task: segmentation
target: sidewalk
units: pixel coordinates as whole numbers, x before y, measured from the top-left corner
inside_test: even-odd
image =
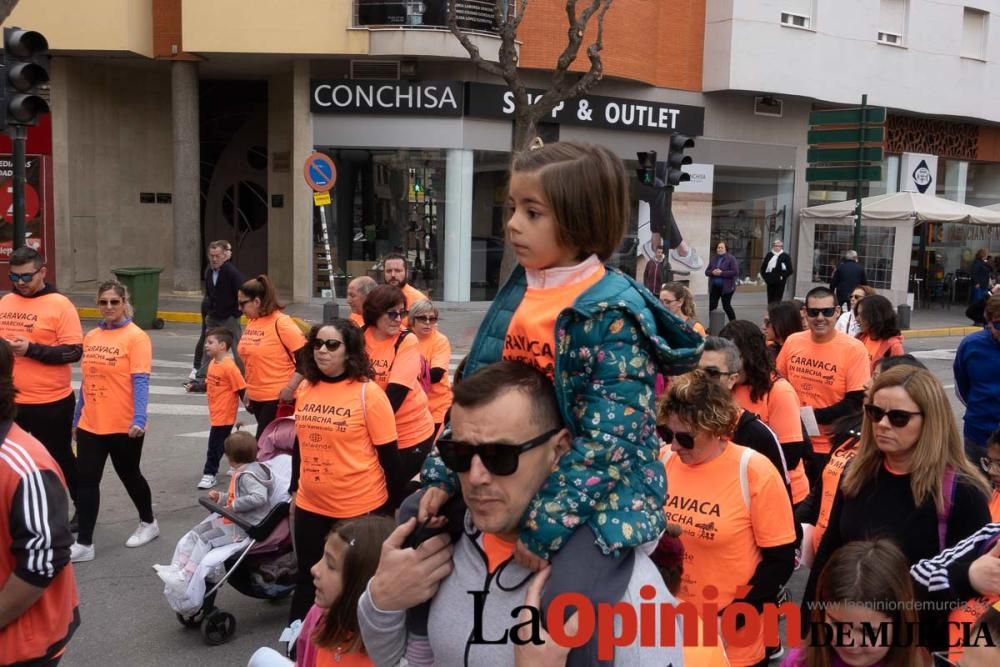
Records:
[[[961,336],[978,331],[964,315],[965,304],[956,304],[949,307],[934,305],[911,312],[911,328],[903,332],[906,338],[949,336]],[[457,349],[466,350],[471,345],[483,317],[490,306],[490,302],[471,302],[467,303],[437,302],[441,317],[439,327]],[[200,308],[201,298],[160,293],[158,317],[169,323],[181,322],[201,324]],[[760,323],[766,310],[766,293],[762,291],[737,290],[732,304],[738,318]],[[313,323],[322,319],[324,299],[316,298],[309,302],[291,303],[284,311]],[[94,304],[94,296],[92,292],[67,293],[83,319],[99,319],[99,313]],[[698,319],[709,328],[708,296],[698,296],[696,300]],[[338,299],[340,317],[346,317],[349,311],[346,301]]]

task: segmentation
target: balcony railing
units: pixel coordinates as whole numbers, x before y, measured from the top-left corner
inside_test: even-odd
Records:
[[[382,27],[448,29],[448,10],[449,0],[354,0],[354,26],[359,27]],[[464,30],[496,33],[495,0],[455,0],[458,26]]]

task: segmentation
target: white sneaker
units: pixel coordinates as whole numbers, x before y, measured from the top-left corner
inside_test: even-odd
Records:
[[[196,488],[204,490],[213,488],[217,482],[215,475],[205,474],[201,478],[198,484]]]
[[[95,557],[95,549],[93,545],[84,545],[74,542],[71,546],[70,560],[74,563],[92,561]]]
[[[134,533],[128,539],[124,545],[128,547],[138,547],[146,544],[158,537],[160,533],[157,521],[155,520],[151,523],[140,522],[138,527]]]
[[[704,265],[704,261],[698,254],[696,249],[692,246],[688,246],[688,254],[684,256],[677,254],[677,249],[672,249],[670,252],[670,257],[671,261],[675,261],[693,270],[701,269]]]

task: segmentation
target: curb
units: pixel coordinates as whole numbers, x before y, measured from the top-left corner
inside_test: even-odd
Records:
[[[961,327],[951,327],[905,330],[902,332],[904,339],[909,338],[950,337],[948,336],[965,336],[982,330],[982,327],[972,326],[965,326]]]

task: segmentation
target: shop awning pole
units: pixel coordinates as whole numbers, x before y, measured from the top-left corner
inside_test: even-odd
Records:
[[[855,215],[854,241],[853,246],[854,250],[860,254],[860,244],[862,217],[862,206],[863,164],[862,159],[864,152],[867,99],[867,94],[863,94],[861,105],[860,125],[858,151]]]

